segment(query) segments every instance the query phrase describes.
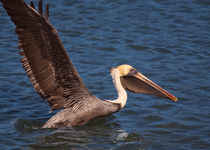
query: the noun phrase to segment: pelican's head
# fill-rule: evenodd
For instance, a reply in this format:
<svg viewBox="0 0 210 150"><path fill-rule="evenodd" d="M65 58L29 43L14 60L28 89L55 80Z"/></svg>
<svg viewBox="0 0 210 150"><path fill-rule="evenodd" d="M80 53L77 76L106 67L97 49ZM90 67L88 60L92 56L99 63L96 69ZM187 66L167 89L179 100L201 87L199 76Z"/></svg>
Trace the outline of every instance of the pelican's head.
<svg viewBox="0 0 210 150"><path fill-rule="evenodd" d="M140 93L151 94L162 97L171 99L175 101L179 100L174 96L156 84L150 80L134 68L132 66L125 64L126 65L121 65L111 69L111 72L113 79L114 77L113 73L118 72L118 76L122 85L124 88L125 89L135 93Z"/></svg>

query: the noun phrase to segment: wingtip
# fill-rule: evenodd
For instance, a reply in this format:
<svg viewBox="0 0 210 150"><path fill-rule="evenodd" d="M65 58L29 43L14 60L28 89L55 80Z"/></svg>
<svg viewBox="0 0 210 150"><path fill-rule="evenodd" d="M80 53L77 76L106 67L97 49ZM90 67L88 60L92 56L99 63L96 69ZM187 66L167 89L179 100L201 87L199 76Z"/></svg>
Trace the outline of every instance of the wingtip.
<svg viewBox="0 0 210 150"><path fill-rule="evenodd" d="M30 4L31 7L35 9L34 3L31 1Z"/></svg>
<svg viewBox="0 0 210 150"><path fill-rule="evenodd" d="M45 17L47 22L49 23L49 4L46 4L45 13Z"/></svg>
<svg viewBox="0 0 210 150"><path fill-rule="evenodd" d="M41 16L43 16L43 11L42 4L42 0L39 0L38 5L38 11Z"/></svg>

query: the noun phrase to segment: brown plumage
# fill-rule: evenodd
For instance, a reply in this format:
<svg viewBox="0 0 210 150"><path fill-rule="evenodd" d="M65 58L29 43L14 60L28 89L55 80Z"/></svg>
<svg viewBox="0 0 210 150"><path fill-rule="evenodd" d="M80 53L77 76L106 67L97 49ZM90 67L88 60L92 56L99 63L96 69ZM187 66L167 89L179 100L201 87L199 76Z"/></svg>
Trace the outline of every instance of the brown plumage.
<svg viewBox="0 0 210 150"><path fill-rule="evenodd" d="M116 81L115 85L118 91L119 98L115 101L101 100L92 95L87 89L67 54L55 28L49 23L49 5L47 4L45 9L45 13L43 13L42 0L39 1L38 8L38 12L35 7L32 1L29 6L22 0L1 0L5 9L13 22L17 26L15 31L18 35L20 52L18 53L22 56L21 61L26 72L35 89L40 95L42 98L47 99L52 110L63 108L64 109L48 120L43 127L48 128L63 126L77 126L82 125L95 118L109 115L117 111L124 106L127 99L127 94L124 93L124 89L119 89L123 86L116 84L121 84ZM128 71L127 74L122 74L123 69L118 69L121 71L115 70L113 74L114 81L122 76L130 76ZM124 66L123 68L129 70L131 66ZM129 81L122 85L129 85ZM120 97L120 93L124 95ZM165 93L166 97L168 97Z"/></svg>
<svg viewBox="0 0 210 150"><path fill-rule="evenodd" d="M76 121L71 117L71 112L77 115L77 110L91 111L91 109L100 108L95 106L99 100L90 93L88 91L78 73L74 67L65 50L56 30L49 22L49 8L46 4L46 11L43 17L42 0L39 1L38 13L35 9L33 2L28 6L24 1L20 0L1 0L1 1L9 16L16 26L16 31L14 31L18 34L19 42L19 48L22 50L18 53L22 56L21 61L26 72L36 91L40 94L42 98L47 98L52 110L63 108L68 108L67 110L63 110L55 116L61 115L62 117L62 112L69 110L70 119L66 118L60 118L61 121L53 122L52 124L52 119L43 127L73 126L85 123L92 119L92 117L85 116ZM110 102L102 101L108 108L110 104L114 106L112 111L115 112L119 110L119 104L114 105ZM94 118L97 117L106 115L107 112L103 112L102 114L98 114L93 117ZM92 105L88 107L86 106L90 104L94 104ZM84 105L86 105L85 110ZM54 119L57 117L52 118Z"/></svg>
<svg viewBox="0 0 210 150"><path fill-rule="evenodd" d="M16 26L16 33L18 34L19 42L19 46L22 50L20 53L23 57L21 61L25 70L37 92L44 98L48 98L48 100L53 110L61 108L70 106L73 102L74 97L82 95L78 93L82 93L86 98L91 96L91 95L86 88L69 58L55 29L46 20L49 16L43 16L42 9L41 1L39 1L39 14L31 7L21 0L7 0L3 2L5 8ZM84 99L81 96L80 100ZM82 84L85 87L81 87ZM32 6L34 6L32 2ZM74 87L71 86L74 85Z"/></svg>

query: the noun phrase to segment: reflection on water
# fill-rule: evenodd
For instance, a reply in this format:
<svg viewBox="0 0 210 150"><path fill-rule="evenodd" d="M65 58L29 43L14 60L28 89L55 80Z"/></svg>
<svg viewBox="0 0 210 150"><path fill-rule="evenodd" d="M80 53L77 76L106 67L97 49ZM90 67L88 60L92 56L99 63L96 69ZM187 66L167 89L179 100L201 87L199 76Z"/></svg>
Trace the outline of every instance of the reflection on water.
<svg viewBox="0 0 210 150"><path fill-rule="evenodd" d="M16 121L15 125L15 129L21 134L28 134L28 140L37 142L28 146L32 149L41 149L45 148L48 149L52 149L56 147L56 149L61 148L87 148L93 148L97 149L100 147L104 149L121 148L126 147L127 143L135 143L139 148L144 146L144 142L143 136L135 133L129 133L124 129L120 129L118 123L108 122L114 117L107 117L106 119L102 118L101 119L97 119L91 122L84 126L75 128L67 127L56 129L41 129L42 121L32 121L21 119ZM37 134L34 138L29 136L35 132Z"/></svg>
<svg viewBox="0 0 210 150"><path fill-rule="evenodd" d="M46 102L42 100L33 88L24 71L21 67L20 58L17 47L18 40L14 32L14 27L1 5L0 9L0 104L0 141L1 149L115 149L161 149L209 149L210 145L210 100L210 64L210 33L209 12L210 2L203 0L193 0L171 1L155 0L139 1L135 0L129 1L125 0L111 1L100 0L96 1L84 1L46 0L50 5L51 22L57 29L66 49L82 78L91 92L102 99L113 99L117 97L109 71L111 67L125 63L133 66L152 80L179 98L178 103L165 99L148 95L128 93L128 101L125 108L119 112L108 117L94 120L83 127L74 128L42 129L41 126L55 113L49 113L50 108Z"/></svg>

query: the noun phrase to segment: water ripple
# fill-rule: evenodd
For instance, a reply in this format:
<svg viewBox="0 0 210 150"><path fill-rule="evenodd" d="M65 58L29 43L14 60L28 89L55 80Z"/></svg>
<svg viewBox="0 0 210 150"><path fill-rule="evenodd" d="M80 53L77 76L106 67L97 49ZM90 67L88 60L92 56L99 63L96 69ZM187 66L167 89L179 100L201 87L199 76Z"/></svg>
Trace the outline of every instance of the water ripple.
<svg viewBox="0 0 210 150"><path fill-rule="evenodd" d="M169 100L149 95L128 93L128 101L125 108L117 113L105 118L97 119L82 127L76 128L42 129L42 125L55 113L49 113L50 108L47 103L40 98L33 88L25 73L19 60L17 45L18 41L14 31L14 26L0 4L0 34L0 113L0 143L2 149L116 149L178 149L210 149L210 131L209 127L210 121L209 81L210 77L210 44L209 1L194 0L172 1L157 0L139 1L118 0L114 1L107 0L91 1L58 1L52 0L43 2L50 2L50 10L51 22L57 29L66 49L77 69L90 91L97 96L104 99L113 99L117 97L109 71L111 67L122 64L130 64L161 86L178 97L179 101L175 103Z"/></svg>

